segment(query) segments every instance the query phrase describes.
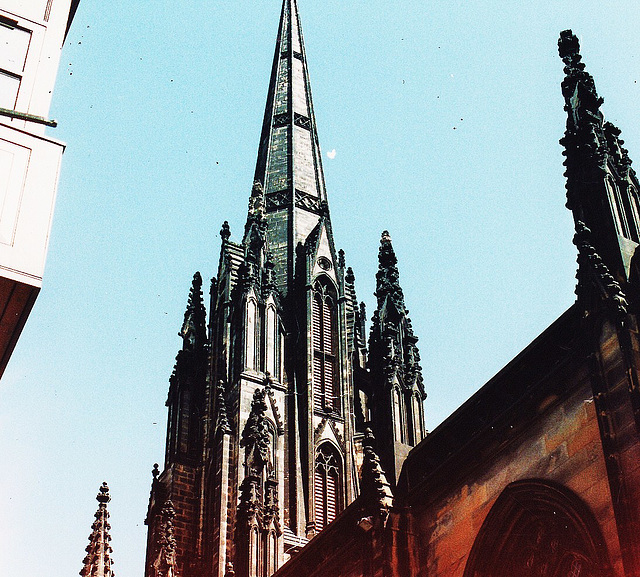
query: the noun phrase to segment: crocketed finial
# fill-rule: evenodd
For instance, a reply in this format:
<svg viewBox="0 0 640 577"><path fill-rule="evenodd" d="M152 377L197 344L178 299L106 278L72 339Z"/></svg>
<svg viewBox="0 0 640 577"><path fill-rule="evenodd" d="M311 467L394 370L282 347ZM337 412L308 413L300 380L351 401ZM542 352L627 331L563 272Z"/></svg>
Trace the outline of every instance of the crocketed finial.
<svg viewBox="0 0 640 577"><path fill-rule="evenodd" d="M203 343L206 339L206 314L203 302L202 291L202 278L199 272L196 272L193 277L192 284L189 294L187 307L185 312L183 324L179 334L184 340L185 346L193 347L197 343Z"/></svg>
<svg viewBox="0 0 640 577"><path fill-rule="evenodd" d="M578 249L578 264L576 294L586 312L591 312L592 303L602 300L606 302L615 313L619 322L624 322L628 308L628 301L620 285L612 275L604 262L591 243L591 230L581 221L576 221L576 231L573 241Z"/></svg>
<svg viewBox="0 0 640 577"><path fill-rule="evenodd" d="M231 235L229 226L228 221L224 221L220 231L220 235L223 241L224 242L228 241Z"/></svg>
<svg viewBox="0 0 640 577"><path fill-rule="evenodd" d="M105 504L110 502L109 488L106 482L103 482L96 497L97 501L102 504L103 503Z"/></svg>
<svg viewBox="0 0 640 577"><path fill-rule="evenodd" d="M580 45L577 37L570 28L561 32L558 42L559 55L562 59L569 58L575 58L580 59Z"/></svg>
<svg viewBox="0 0 640 577"><path fill-rule="evenodd" d="M85 550L87 553L83 561L83 567L79 574L83 577L115 577L111 569L112 562L111 557L112 549L110 545L111 537L109 533L110 526L108 521L109 515L107 509L107 505L110 501L109 487L106 482L103 482L96 497L99 504L95 515L95 519L91 527L92 531L89 537L89 543Z"/></svg>
<svg viewBox="0 0 640 577"><path fill-rule="evenodd" d="M393 504L393 494L385 473L380 464L380 460L374 449L375 442L375 438L370 428L366 428L363 441L364 457L361 472L361 492L368 513L379 516L385 521Z"/></svg>

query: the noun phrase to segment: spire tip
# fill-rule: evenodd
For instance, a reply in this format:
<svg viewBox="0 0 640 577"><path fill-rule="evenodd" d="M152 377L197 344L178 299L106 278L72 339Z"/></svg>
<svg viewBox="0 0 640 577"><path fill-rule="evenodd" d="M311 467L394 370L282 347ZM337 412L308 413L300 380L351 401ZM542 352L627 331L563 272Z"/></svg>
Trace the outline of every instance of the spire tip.
<svg viewBox="0 0 640 577"><path fill-rule="evenodd" d="M579 55L580 49L580 45L577 37L570 28L561 32L558 42L558 49L561 58L574 57Z"/></svg>
<svg viewBox="0 0 640 577"><path fill-rule="evenodd" d="M109 488L106 482L103 482L96 497L97 502L102 503L106 504L106 503L110 502Z"/></svg>

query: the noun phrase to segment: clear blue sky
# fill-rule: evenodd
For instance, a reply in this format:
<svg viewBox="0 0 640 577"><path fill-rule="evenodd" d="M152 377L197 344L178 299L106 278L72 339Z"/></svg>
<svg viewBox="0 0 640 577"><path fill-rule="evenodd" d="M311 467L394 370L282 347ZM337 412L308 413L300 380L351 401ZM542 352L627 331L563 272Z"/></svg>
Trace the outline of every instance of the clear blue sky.
<svg viewBox="0 0 640 577"><path fill-rule="evenodd" d="M227 219L237 241L243 225L251 185L281 1L197 2L97 2L82 0L63 52L51 115L60 122L49 134L67 142L43 288L0 386L0 575L66 577L80 571L101 481L107 480L112 490L111 519L116 574L120 577L142 576L146 532L144 523L153 463L163 460L168 379L180 342L178 335L192 274L199 269L206 279L216 273L220 224ZM402 284L420 346L427 391L427 426L432 429L573 303L575 260L570 213L566 210L560 139L565 123L561 93L562 64L556 52L559 31L570 27L581 37L583 58L605 100L604 113L621 128L632 158L640 163L638 2L552 0L545 2L448 1L352 2L299 0L335 238L355 270L358 295L372 310L379 232L389 229L398 256Z"/></svg>

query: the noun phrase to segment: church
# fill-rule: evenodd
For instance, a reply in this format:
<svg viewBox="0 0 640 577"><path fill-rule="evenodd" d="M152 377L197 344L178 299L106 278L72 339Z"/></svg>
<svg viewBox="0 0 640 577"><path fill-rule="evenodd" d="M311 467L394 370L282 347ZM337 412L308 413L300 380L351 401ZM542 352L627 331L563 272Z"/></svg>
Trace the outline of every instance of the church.
<svg viewBox="0 0 640 577"><path fill-rule="evenodd" d="M562 31L558 45L566 76L561 86L567 118L564 146L567 205L574 217L578 266L575 304L438 427L427 435L424 423L425 392L418 348L399 279L398 261L388 231L381 232L375 299L369 334L365 334L366 310L356 297L354 273L334 242L297 1L284 0L246 223L236 241L228 223L223 223L217 276L205 287L199 272L194 275L181 331L182 343L169 384L165 463L154 469L148 512L146 577L345 577L640 576L640 337L638 332L640 213L639 183L617 128L605 120L593 78L585 69L575 34ZM105 550L90 546L82 575L90 575ZM108 489L101 488L95 534L105 525Z"/></svg>

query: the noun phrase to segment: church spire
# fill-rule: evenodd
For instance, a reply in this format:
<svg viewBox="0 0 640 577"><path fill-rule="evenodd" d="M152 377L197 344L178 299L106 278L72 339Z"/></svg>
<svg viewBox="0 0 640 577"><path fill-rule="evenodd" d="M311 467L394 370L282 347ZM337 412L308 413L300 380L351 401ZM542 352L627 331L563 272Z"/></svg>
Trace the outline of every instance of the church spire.
<svg viewBox="0 0 640 577"><path fill-rule="evenodd" d="M84 559L83 563L83 567L79 574L83 577L114 577L111 567L112 561L110 555L112 551L110 544L111 538L109 533L110 527L108 520L109 516L107 509L107 504L110 500L109 489L105 481L101 486L98 494L96 498L99 504L98 508L95 514L95 520L91 526L92 531L89 537L89 543L86 549L87 554Z"/></svg>
<svg viewBox="0 0 640 577"><path fill-rule="evenodd" d="M155 546L163 538L161 506L170 498L175 508L176 575L198 575L265 577L272 575L298 547L323 528L356 497L358 464L353 420L356 377L367 384L365 343L355 297L354 274L346 274L345 258L336 250L329 215L305 52L296 0L284 0L256 165L242 241L233 242L227 222L221 227L222 248L210 305L209 339L200 344L201 278L195 279L182 333L184 341L170 382L166 466L154 485L149 516L148 577L157 558ZM202 569L190 570L196 560L202 560Z"/></svg>
<svg viewBox="0 0 640 577"><path fill-rule="evenodd" d="M273 211L296 202L313 206L326 199L325 186L313 107L301 25L295 0L284 0L282 10L259 148L254 180L260 182L264 189L267 211Z"/></svg>
<svg viewBox="0 0 640 577"><path fill-rule="evenodd" d="M418 338L414 334L405 304L403 292L400 286L397 260L388 231L383 231L379 251L379 267L376 276L376 286L377 308L373 315L369 344L369 365L371 377L371 397L369 401L372 425L378 444L378 452L385 469L390 475L393 482L397 481L402 463L409 449L421 441L425 434L423 404L426 395L423 382L417 345Z"/></svg>
<svg viewBox="0 0 640 577"><path fill-rule="evenodd" d="M286 296L298 271L296 260L297 246L308 241L319 222L323 221L322 228L330 230L326 191L303 38L296 0L283 0L281 15L257 159L254 181L260 185L266 222L266 243L273 257L274 271L274 285L282 296ZM257 184L251 197L257 196ZM335 254L332 237L329 242Z"/></svg>

